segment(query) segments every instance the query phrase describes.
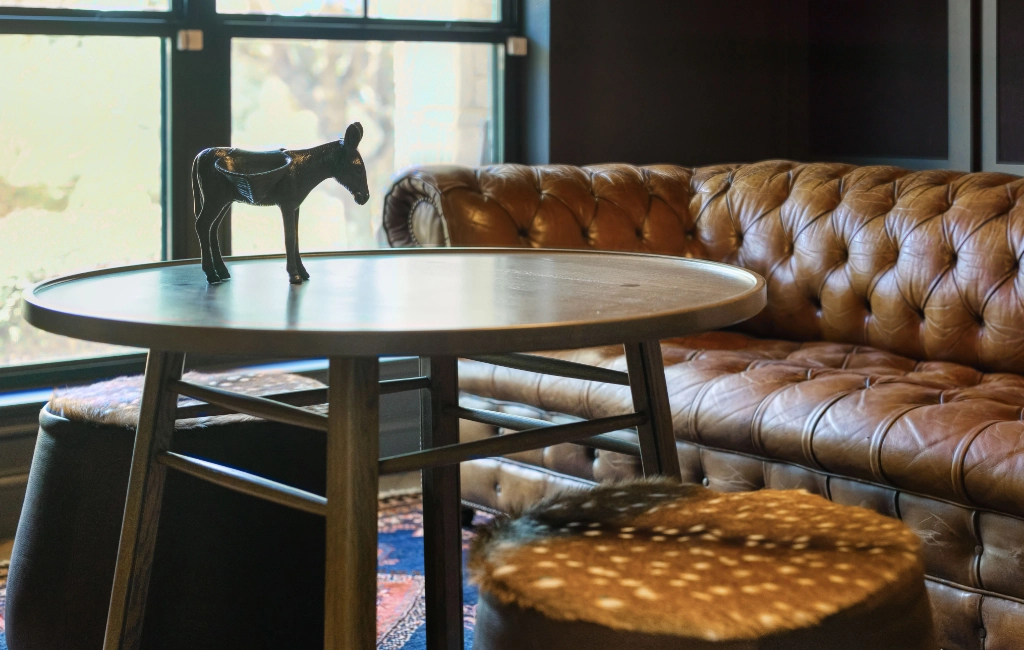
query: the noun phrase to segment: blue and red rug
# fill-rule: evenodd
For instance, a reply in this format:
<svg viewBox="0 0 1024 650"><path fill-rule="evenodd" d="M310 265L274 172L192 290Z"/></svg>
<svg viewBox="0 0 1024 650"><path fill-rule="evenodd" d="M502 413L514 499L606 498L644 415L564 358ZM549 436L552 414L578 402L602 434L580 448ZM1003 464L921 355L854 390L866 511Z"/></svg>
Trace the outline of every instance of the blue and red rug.
<svg viewBox="0 0 1024 650"><path fill-rule="evenodd" d="M6 560L0 563L0 650L7 650L4 633L4 627L6 584L8 569L8 564Z"/></svg>
<svg viewBox="0 0 1024 650"><path fill-rule="evenodd" d="M379 505L378 532L378 587L377 606L378 650L425 650L423 579L423 535L421 501L417 495L382 500ZM477 600L477 588L464 581L464 635L466 648L471 648ZM463 529L463 542L464 558L473 535L472 530ZM477 512L473 525L479 525L490 519L489 515Z"/></svg>
<svg viewBox="0 0 1024 650"><path fill-rule="evenodd" d="M423 554L423 528L420 496L394 497L382 500L379 505L378 542L377 646L379 650L425 650ZM464 607L465 647L471 649L478 590L473 586L464 583ZM0 568L0 650L8 650L4 638L3 606L5 595L7 568L4 563ZM473 535L473 531L463 529L464 554ZM489 519L489 515L478 513L474 522L478 525Z"/></svg>

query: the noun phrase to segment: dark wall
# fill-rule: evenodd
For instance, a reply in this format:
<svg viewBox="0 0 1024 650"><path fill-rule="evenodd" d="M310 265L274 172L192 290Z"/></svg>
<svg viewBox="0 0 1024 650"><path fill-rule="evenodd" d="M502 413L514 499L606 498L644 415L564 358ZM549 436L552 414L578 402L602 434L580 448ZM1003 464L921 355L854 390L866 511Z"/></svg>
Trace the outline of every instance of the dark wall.
<svg viewBox="0 0 1024 650"><path fill-rule="evenodd" d="M1001 0L998 4L997 51L997 84L998 136L997 141L998 163L1024 163L1024 0Z"/></svg>
<svg viewBox="0 0 1024 650"><path fill-rule="evenodd" d="M811 0L809 7L809 128L810 154L814 157L844 156L946 158L948 147L948 0Z"/></svg>
<svg viewBox="0 0 1024 650"><path fill-rule="evenodd" d="M663 162L692 165L780 158L811 160L863 158L947 159L949 146L949 32L946 0L550 0L549 142L551 162L578 164L619 161L637 163ZM1006 127L1007 142L1020 133L1011 149L1024 157L1024 127ZM1005 74L1018 74L1024 81L1024 65L1014 49ZM1005 94L1005 102L1023 102L1019 84Z"/></svg>
<svg viewBox="0 0 1024 650"><path fill-rule="evenodd" d="M551 0L550 45L550 162L577 164L600 162L663 163L699 165L783 157L802 158L806 153L806 70L807 0Z"/></svg>

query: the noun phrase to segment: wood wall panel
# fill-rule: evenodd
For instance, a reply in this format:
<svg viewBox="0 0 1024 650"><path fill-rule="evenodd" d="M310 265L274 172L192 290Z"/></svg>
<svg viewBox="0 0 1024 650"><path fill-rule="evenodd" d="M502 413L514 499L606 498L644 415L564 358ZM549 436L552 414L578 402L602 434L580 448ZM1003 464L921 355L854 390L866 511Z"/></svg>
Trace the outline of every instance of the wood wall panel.
<svg viewBox="0 0 1024 650"><path fill-rule="evenodd" d="M997 146L998 163L1024 163L1024 0L999 0L998 7L997 47L997 121L998 125Z"/></svg>
<svg viewBox="0 0 1024 650"><path fill-rule="evenodd" d="M25 498L28 474L24 475L0 478L0 542L7 541L13 539L16 532L21 510L21 505Z"/></svg>
<svg viewBox="0 0 1024 650"><path fill-rule="evenodd" d="M37 419L23 420L10 424L0 423L0 541L12 539L15 533L26 488L28 476L35 444Z"/></svg>
<svg viewBox="0 0 1024 650"><path fill-rule="evenodd" d="M809 9L809 135L811 155L818 157L947 158L949 125L948 0L812 0Z"/></svg>
<svg viewBox="0 0 1024 650"><path fill-rule="evenodd" d="M550 161L557 163L580 164L603 162L702 164L751 161L779 157L802 158L806 153L806 36L807 0L715 0L629 0L552 0L550 19Z"/></svg>

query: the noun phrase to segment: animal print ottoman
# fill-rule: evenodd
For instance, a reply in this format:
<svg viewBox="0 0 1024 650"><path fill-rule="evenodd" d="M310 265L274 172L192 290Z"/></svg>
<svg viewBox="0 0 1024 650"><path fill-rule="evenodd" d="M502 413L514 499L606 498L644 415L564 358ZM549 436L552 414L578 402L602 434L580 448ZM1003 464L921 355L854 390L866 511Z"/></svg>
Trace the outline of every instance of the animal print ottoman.
<svg viewBox="0 0 1024 650"><path fill-rule="evenodd" d="M477 540L469 563L481 590L474 646L480 650L623 650L763 650L935 650L919 538L899 522L865 509L838 505L802 491L764 491L722 494L695 486L645 481L607 486L544 501L518 517L497 523Z"/></svg>

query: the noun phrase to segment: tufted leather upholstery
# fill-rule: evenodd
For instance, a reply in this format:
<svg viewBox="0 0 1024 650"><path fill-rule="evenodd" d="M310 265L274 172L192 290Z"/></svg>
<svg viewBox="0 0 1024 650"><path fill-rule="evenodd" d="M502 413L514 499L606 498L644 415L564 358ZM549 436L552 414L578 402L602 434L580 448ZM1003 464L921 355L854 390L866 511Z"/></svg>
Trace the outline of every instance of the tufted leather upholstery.
<svg viewBox="0 0 1024 650"><path fill-rule="evenodd" d="M693 169L667 166L526 167L506 164L480 169L437 167L411 169L397 179L385 203L384 227L392 246L533 246L644 251L706 258L740 265L760 273L768 282L768 308L736 330L662 342L683 478L723 491L802 487L842 503L867 506L903 520L922 537L940 647L947 650L1004 650L1024 648L1024 349L1024 304L1019 260L1024 251L1024 179L1008 175L769 161ZM468 500L507 510L521 507L562 486L637 476L637 459L568 444L463 466L463 494ZM501 410L550 419L590 418L629 411L629 389L461 362L460 381L467 402L486 400ZM620 348L555 353L568 359L625 369ZM464 437L502 433L476 425L462 428Z"/></svg>
<svg viewBox="0 0 1024 650"><path fill-rule="evenodd" d="M807 468L886 485L967 506L986 508L1024 517L1024 477L1020 470L1020 450L1024 448L1024 376L1007 374L988 374L946 362L919 362L869 348L823 342L805 343L756 339L738 333L718 332L665 342L663 349L676 438L695 444L789 462ZM473 395L529 404L539 409L588 419L628 413L632 405L629 387L539 375L475 362L460 362L460 387ZM625 371L627 365L620 346L555 353L551 355ZM599 465L588 467L573 465L558 469L593 480L619 478L619 473Z"/></svg>
<svg viewBox="0 0 1024 650"><path fill-rule="evenodd" d="M693 169L670 166L605 165L592 167L499 165L480 169L449 167L412 168L396 181L385 201L384 228L391 246L427 245L586 248L651 252L711 259L745 267L761 274L768 282L769 307L743 328L756 335L799 341L821 340L869 345L916 359L956 361L982 370L1024 372L1024 307L1019 259L1024 252L1024 178L1003 174L938 171L912 172L896 168L769 161L750 165L725 165Z"/></svg>

